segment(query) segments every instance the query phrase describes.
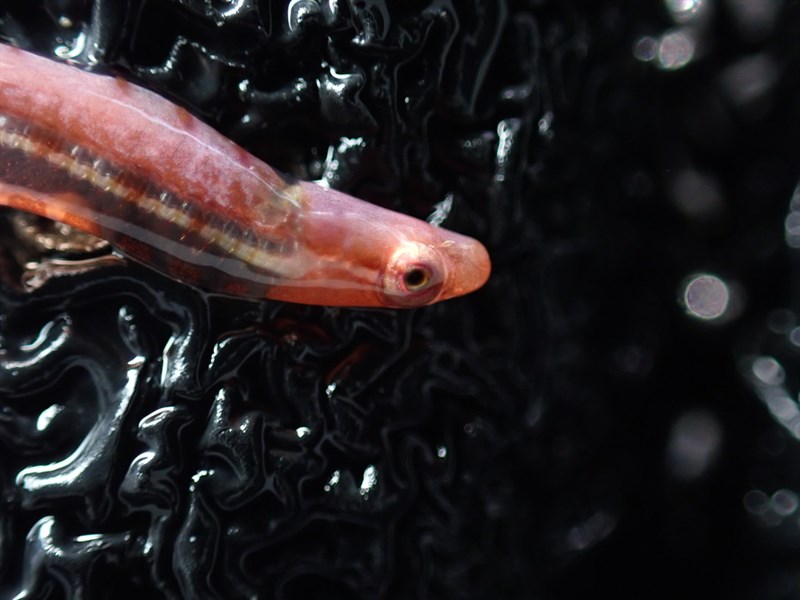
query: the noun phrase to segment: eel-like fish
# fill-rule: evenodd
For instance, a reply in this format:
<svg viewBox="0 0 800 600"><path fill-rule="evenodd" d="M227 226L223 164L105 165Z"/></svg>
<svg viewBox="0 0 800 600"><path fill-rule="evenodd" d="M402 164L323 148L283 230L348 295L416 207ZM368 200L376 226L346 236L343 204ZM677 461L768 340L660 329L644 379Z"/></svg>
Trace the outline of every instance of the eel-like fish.
<svg viewBox="0 0 800 600"><path fill-rule="evenodd" d="M122 79L88 72L0 44L0 205L16 208L62 222L106 240L128 256L182 282L215 292L251 298L267 298L306 304L361 307L416 307L465 294L482 286L490 274L490 260L485 247L475 240L308 182L292 182L172 102Z"/></svg>

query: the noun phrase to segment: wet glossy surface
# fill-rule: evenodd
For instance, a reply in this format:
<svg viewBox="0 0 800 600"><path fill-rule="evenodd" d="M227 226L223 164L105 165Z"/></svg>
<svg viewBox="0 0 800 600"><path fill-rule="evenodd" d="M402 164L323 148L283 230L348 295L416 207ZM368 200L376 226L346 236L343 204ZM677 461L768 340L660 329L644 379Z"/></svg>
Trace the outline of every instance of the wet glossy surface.
<svg viewBox="0 0 800 600"><path fill-rule="evenodd" d="M790 2L419 2L293 2L208 3L179 0L122 11L118 2L60 3L73 27L15 1L2 14L1 36L43 52L54 47L120 67L173 94L276 167L307 179L324 179L352 193L487 240L496 263L492 282L477 294L414 312L334 310L206 297L139 267L40 264L41 284L27 293L15 285L43 254L24 231L8 229L0 258L0 476L6 500L0 516L0 580L10 596L117 598L552 598L600 597L792 599L798 597L799 481L797 234L799 9Z"/></svg>

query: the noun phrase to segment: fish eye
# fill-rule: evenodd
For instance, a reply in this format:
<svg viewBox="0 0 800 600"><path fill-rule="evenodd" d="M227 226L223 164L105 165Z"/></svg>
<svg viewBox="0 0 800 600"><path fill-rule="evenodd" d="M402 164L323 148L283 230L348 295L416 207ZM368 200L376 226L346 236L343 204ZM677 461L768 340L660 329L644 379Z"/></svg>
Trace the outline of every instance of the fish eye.
<svg viewBox="0 0 800 600"><path fill-rule="evenodd" d="M384 302L387 306L404 307L421 306L433 302L439 295L444 284L446 273L442 258L436 249L424 244L409 243L405 245L396 252L386 266L383 272L381 290Z"/></svg>
<svg viewBox="0 0 800 600"><path fill-rule="evenodd" d="M420 265L414 265L405 272L404 279L405 288L412 292L418 291L426 287L431 280L431 275L430 271L427 267Z"/></svg>

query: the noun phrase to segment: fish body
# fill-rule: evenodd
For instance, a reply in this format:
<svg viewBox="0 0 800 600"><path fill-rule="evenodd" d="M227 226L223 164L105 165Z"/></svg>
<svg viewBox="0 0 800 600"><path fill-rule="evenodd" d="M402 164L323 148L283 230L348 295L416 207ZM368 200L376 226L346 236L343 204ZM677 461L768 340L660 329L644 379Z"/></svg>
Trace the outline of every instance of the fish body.
<svg viewBox="0 0 800 600"><path fill-rule="evenodd" d="M152 92L119 78L91 73L0 44L0 204L63 222L108 241L124 254L182 282L229 295L320 305L418 307L479 289L489 276L490 264L486 250L478 241L308 182L291 181L183 109Z"/></svg>

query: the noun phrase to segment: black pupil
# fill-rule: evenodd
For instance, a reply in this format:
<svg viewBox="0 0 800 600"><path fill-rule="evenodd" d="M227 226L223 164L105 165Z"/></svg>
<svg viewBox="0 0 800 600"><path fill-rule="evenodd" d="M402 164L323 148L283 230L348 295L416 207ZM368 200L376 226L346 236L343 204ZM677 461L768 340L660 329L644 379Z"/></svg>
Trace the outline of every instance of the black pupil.
<svg viewBox="0 0 800 600"><path fill-rule="evenodd" d="M404 280L406 287L410 289L415 289L425 285L428 280L428 274L423 268L414 268L406 272Z"/></svg>

